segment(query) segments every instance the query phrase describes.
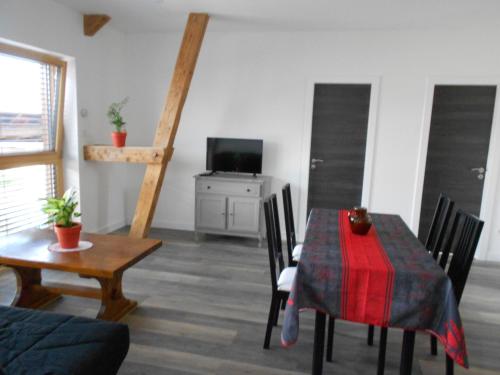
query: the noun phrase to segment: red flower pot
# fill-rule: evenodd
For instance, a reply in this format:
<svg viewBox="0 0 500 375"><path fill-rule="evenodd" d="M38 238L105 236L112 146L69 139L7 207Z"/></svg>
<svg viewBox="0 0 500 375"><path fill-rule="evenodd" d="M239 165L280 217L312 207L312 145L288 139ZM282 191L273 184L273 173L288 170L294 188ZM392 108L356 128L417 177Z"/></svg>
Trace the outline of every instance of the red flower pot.
<svg viewBox="0 0 500 375"><path fill-rule="evenodd" d="M64 227L56 225L55 227L55 232L59 243L62 249L70 249L78 247L82 225L78 223L74 223L73 227Z"/></svg>
<svg viewBox="0 0 500 375"><path fill-rule="evenodd" d="M112 132L112 141L114 146L117 147L124 147L125 145L126 138L127 134L126 132Z"/></svg>

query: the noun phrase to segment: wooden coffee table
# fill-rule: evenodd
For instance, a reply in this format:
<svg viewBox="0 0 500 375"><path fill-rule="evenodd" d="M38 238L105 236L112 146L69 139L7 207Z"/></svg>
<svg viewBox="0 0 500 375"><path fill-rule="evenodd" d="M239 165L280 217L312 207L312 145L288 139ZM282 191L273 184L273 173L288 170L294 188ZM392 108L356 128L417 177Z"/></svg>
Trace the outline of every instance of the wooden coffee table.
<svg viewBox="0 0 500 375"><path fill-rule="evenodd" d="M89 250L78 252L61 253L49 251L48 245L57 241L53 230L28 230L15 235L0 238L0 264L13 268L17 276L17 294L11 306L31 308L37 308L52 302L63 294L97 299L101 299L101 307L97 315L98 319L117 321L131 310L137 306L137 302L125 298L122 291L122 280L123 272L161 246L163 241L152 239L141 239L115 235L105 235L82 233L81 240L91 241L95 245ZM96 278L100 285L100 289L59 283L42 283L41 269L47 269L77 273L82 278Z"/></svg>

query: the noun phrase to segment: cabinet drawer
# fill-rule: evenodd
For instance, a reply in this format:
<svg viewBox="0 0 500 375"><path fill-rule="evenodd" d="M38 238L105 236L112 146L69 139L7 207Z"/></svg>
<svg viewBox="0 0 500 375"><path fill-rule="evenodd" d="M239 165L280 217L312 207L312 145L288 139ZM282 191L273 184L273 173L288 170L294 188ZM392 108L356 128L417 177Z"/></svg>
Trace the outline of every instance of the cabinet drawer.
<svg viewBox="0 0 500 375"><path fill-rule="evenodd" d="M261 184L257 183L224 182L216 181L199 181L197 185L197 192L204 193L224 194L231 195L236 195L254 197L259 197L260 195Z"/></svg>

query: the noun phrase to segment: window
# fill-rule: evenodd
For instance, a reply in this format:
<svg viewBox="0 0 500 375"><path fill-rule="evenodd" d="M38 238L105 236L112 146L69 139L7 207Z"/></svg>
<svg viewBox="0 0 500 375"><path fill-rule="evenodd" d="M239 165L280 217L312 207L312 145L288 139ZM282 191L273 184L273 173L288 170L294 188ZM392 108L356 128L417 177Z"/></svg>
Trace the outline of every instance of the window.
<svg viewBox="0 0 500 375"><path fill-rule="evenodd" d="M66 65L64 61L52 56L6 44L0 43L0 225L0 237L29 228L40 226L46 221L46 217L41 211L41 198L62 194L62 126Z"/></svg>

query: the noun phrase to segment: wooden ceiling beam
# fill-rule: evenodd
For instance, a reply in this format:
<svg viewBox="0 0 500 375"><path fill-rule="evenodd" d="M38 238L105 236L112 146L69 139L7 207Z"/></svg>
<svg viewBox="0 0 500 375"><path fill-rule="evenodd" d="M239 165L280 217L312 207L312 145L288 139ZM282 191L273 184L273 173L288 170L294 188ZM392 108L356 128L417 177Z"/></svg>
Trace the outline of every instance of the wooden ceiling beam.
<svg viewBox="0 0 500 375"><path fill-rule="evenodd" d="M94 36L104 25L108 23L111 18L110 16L102 14L84 14L83 17L83 23L84 35L89 36Z"/></svg>

